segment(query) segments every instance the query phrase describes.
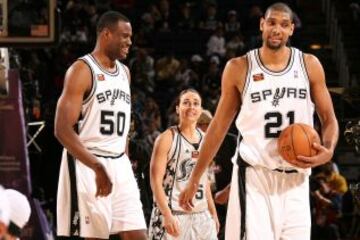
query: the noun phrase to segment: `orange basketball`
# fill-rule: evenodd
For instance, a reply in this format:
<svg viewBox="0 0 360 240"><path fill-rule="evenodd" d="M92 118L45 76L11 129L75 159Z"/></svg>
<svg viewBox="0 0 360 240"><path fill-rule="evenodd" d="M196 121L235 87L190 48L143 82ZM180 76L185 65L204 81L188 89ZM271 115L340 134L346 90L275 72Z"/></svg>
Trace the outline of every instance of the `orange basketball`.
<svg viewBox="0 0 360 240"><path fill-rule="evenodd" d="M320 144L320 138L318 134L315 129L308 125L300 123L296 123L291 125L290 125L282 131L278 139L278 149L279 153L284 159L290 163L296 161L296 156L300 155L309 157L313 156L317 154L317 152L312 146L313 142Z"/></svg>

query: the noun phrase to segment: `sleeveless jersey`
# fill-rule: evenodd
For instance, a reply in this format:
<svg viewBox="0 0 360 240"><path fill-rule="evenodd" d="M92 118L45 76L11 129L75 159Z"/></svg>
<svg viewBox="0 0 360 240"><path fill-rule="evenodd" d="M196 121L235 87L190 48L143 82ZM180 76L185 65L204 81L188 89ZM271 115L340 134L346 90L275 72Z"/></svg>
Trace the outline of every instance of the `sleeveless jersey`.
<svg viewBox="0 0 360 240"><path fill-rule="evenodd" d="M277 150L277 140L281 131L289 125L293 123L304 123L313 126L314 105L311 99L310 92L309 82L304 62L303 54L299 49L291 48L291 55L287 67L279 72L275 72L268 69L262 64L258 48L247 53L248 66L248 70L242 96L242 106L236 120L236 125L240 135L239 138L238 151L243 160L253 166L262 166L271 169L281 168L284 169L295 168L285 161L279 154ZM299 172L309 171L297 168Z"/></svg>
<svg viewBox="0 0 360 240"><path fill-rule="evenodd" d="M200 136L200 143L196 146L188 141L181 133L177 127L173 127L172 130L174 134L172 144L168 156L168 160L166 168L166 172L164 177L163 186L168 199L170 208L175 211L184 211L178 204L179 195L186 185L194 167L198 156L198 149L201 145L204 133L197 129ZM199 184L199 188L193 200L194 205L193 212L199 212L208 209L205 191L206 191L206 184L208 184L208 177L206 173L204 173L201 178Z"/></svg>
<svg viewBox="0 0 360 240"><path fill-rule="evenodd" d="M81 118L79 122L79 136L82 142L89 150L95 154L110 156L116 156L121 154L125 151L127 139L127 135L130 127L131 107L130 89L128 77L124 66L118 61L116 61L116 71L112 73L103 69L97 61L91 54L87 54L79 59L83 61L90 67L92 74L92 88L90 94L84 99L81 111Z"/></svg>

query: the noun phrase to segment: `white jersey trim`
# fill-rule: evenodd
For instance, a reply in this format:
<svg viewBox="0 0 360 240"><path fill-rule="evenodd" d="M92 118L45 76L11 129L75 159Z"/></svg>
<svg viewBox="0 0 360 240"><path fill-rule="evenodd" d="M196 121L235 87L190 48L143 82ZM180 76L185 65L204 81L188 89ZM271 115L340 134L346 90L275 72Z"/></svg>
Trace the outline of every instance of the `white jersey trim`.
<svg viewBox="0 0 360 240"><path fill-rule="evenodd" d="M110 72L103 68L92 54L88 54L88 55L90 58L94 63L94 64L98 66L98 67L102 72L111 76L118 76L120 71L119 72L119 67L117 61L115 61L116 68L115 72Z"/></svg>
<svg viewBox="0 0 360 240"><path fill-rule="evenodd" d="M255 49L254 52L255 58L258 64L258 65L265 73L276 76L280 76L285 74L289 71L290 71L294 62L295 56L295 50L292 48L290 48L291 53L290 54L290 58L289 56L288 62L285 68L279 71L273 71L267 68L262 62L260 54L259 49Z"/></svg>

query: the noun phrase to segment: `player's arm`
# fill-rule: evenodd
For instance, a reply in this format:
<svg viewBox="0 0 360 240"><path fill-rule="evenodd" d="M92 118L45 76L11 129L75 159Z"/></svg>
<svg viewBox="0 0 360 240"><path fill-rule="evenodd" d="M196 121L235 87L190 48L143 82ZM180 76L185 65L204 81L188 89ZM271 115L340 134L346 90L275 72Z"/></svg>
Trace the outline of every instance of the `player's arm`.
<svg viewBox="0 0 360 240"><path fill-rule="evenodd" d="M210 213L216 224L216 229L218 233L220 228L220 224L219 222L217 213L214 201L211 190L211 183L209 180L206 189L206 198L207 200L209 213Z"/></svg>
<svg viewBox="0 0 360 240"><path fill-rule="evenodd" d="M168 161L167 155L170 149L172 141L173 135L172 130L167 130L158 136L154 144L152 155L150 163L150 182L153 194L158 207L159 207L161 213L164 217L164 221L163 223L165 228L168 233L174 236L178 236L180 232L179 225L177 221L173 216L171 210L168 205L168 201L163 186L163 181L166 171L167 159Z"/></svg>
<svg viewBox="0 0 360 240"><path fill-rule="evenodd" d="M122 66L123 66L126 73L129 84L130 87L131 81L131 76L130 71L128 67L126 65L122 64ZM126 141L125 152L128 157L129 155L129 140L130 140L128 136Z"/></svg>
<svg viewBox="0 0 360 240"><path fill-rule="evenodd" d="M58 101L56 110L55 121L55 136L70 154L90 168L95 171L97 178L97 191L96 195L107 196L111 191L112 185L102 165L97 161L96 157L89 152L81 142L77 134L74 129L74 127L79 118L84 97L86 93L90 91L92 78L89 67L79 60L70 67L65 76L64 89Z"/></svg>
<svg viewBox="0 0 360 240"><path fill-rule="evenodd" d="M332 158L337 141L338 141L339 133L338 123L334 111L333 104L331 99L330 94L327 88L325 80L325 74L322 66L319 60L314 56L309 54L305 54L304 58L310 82L311 96L316 108L316 111L319 117L321 124L321 132L322 146L315 143L313 147L318 150L318 154L313 157L299 157L299 160L304 163L303 167L314 167L323 164L327 162Z"/></svg>
<svg viewBox="0 0 360 240"><path fill-rule="evenodd" d="M247 69L247 61L245 57L240 57L228 61L226 65L222 76L221 95L215 115L211 122L204 138L204 141L200 150L199 157L198 159L186 188L181 194L179 200L180 205L186 210L190 210L192 205L191 201L197 190L200 178L217 152L233 120L241 105L241 97L240 97L245 80L245 77Z"/></svg>

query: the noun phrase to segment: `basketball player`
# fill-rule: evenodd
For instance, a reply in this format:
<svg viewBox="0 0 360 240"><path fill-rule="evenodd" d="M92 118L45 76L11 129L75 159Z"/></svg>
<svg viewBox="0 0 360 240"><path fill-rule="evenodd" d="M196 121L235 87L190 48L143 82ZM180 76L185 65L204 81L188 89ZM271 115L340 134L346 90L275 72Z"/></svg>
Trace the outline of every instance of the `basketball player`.
<svg viewBox="0 0 360 240"><path fill-rule="evenodd" d="M125 152L130 122L131 101L130 96L130 76L128 68L117 59L126 59L131 43L132 29L129 20L119 12L109 11L101 16L97 25L97 41L94 51L78 59L68 70L65 77L64 89L58 102L55 120L55 134L64 147L59 179L57 207L58 236L78 236L89 239L107 239L110 234L119 234L122 239L146 239L146 227L138 188L133 173L130 162Z"/></svg>
<svg viewBox="0 0 360 240"><path fill-rule="evenodd" d="M210 189L210 185L207 174L203 173L199 180L199 187L194 200L194 207L190 212L185 212L178 204L178 199L180 192L185 186L198 157L198 149L202 142L204 134L196 125L202 111L201 102L201 98L198 92L193 89L188 89L181 92L176 107L176 111L179 117L179 125L169 128L158 137L155 143L150 165L150 175L151 185L154 195L155 201L150 223L149 231L150 239L163 240L173 239L186 240L191 239L202 240L212 240L217 239L217 231L219 227L217 215Z"/></svg>
<svg viewBox="0 0 360 240"><path fill-rule="evenodd" d="M309 177L311 168L328 162L332 157L338 137L338 127L330 96L326 87L324 72L321 64L315 56L303 53L297 49L286 46L287 41L293 33L294 27L292 10L284 3L275 3L269 7L260 22L263 42L262 47L249 52L244 56L229 60L224 70L222 82L222 92L215 116L210 125L200 152L199 158L185 190L180 194L179 203L185 209L192 209L192 200L199 186L199 179L218 149L235 115L239 112L236 120L239 136L236 153L233 158L234 165L227 216L226 233L226 240L250 239L263 240L285 239L298 240L310 239ZM322 146L314 143L312 147L318 151L317 155L312 157L297 156L296 165L290 165L279 156L276 145L281 130L292 123L303 123L312 125L314 107L321 121Z"/></svg>

